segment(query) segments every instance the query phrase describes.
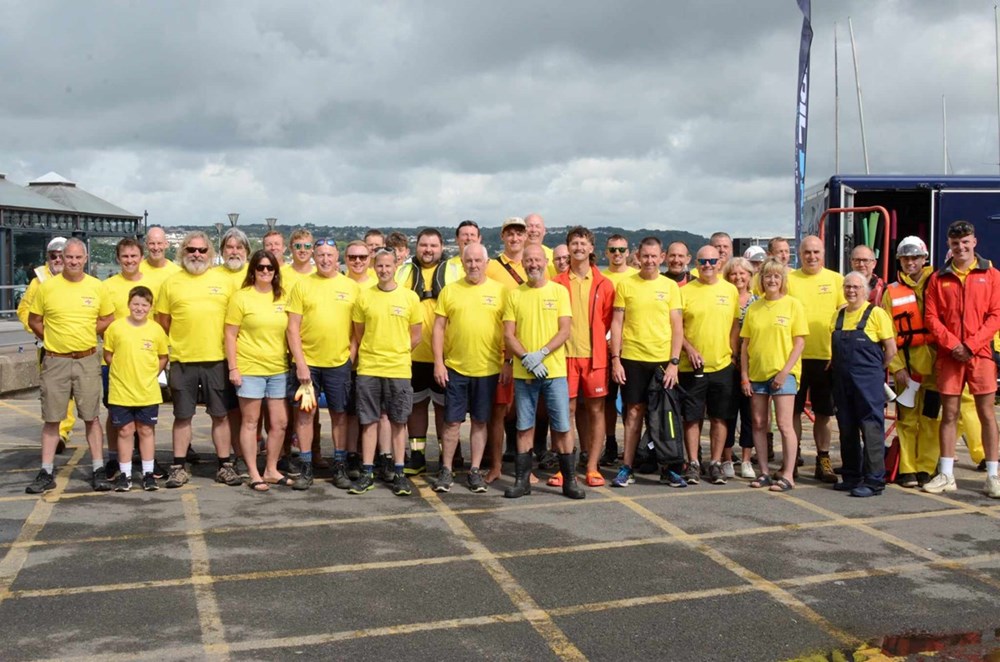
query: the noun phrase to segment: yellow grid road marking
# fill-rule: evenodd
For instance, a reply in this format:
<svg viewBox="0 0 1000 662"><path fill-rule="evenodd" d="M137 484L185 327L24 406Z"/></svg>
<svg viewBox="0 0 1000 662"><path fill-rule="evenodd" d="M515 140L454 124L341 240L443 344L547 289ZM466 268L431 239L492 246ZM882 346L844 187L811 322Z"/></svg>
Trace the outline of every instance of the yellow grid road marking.
<svg viewBox="0 0 1000 662"><path fill-rule="evenodd" d="M191 561L191 579L194 589L204 652L209 659L229 660L229 649L225 640L224 628L215 594L211 572L209 551L203 535L192 535L187 538ZM201 521L196 492L189 492L182 495L182 503L184 510L185 521L190 528L201 529Z"/></svg>
<svg viewBox="0 0 1000 662"><path fill-rule="evenodd" d="M30 418L36 422L41 422L42 420L38 411L33 411L18 405L14 405L5 400L0 400L0 407L19 413Z"/></svg>

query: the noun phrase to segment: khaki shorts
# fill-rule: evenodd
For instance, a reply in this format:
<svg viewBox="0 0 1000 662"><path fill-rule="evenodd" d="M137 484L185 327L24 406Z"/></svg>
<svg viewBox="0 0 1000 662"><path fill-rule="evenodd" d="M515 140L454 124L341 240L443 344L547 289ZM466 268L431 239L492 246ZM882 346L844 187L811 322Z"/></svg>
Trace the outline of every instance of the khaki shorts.
<svg viewBox="0 0 1000 662"><path fill-rule="evenodd" d="M102 392L101 370L99 352L80 359L46 356L42 360L40 380L41 412L43 420L47 423L59 423L65 418L70 398L75 400L79 418L86 422L98 418Z"/></svg>

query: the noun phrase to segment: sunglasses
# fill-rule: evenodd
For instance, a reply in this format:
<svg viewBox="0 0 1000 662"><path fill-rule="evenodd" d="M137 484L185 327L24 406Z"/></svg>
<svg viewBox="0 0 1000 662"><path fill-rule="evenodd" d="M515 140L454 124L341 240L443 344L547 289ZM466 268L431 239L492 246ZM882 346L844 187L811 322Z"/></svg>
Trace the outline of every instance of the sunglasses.
<svg viewBox="0 0 1000 662"><path fill-rule="evenodd" d="M698 258L697 260L700 265L704 265L715 266L718 262L720 258Z"/></svg>
<svg viewBox="0 0 1000 662"><path fill-rule="evenodd" d="M293 248L296 250L304 250L311 249L313 245L312 243L301 243L295 242L297 243L293 243Z"/></svg>
<svg viewBox="0 0 1000 662"><path fill-rule="evenodd" d="M349 254L345 257L349 260L355 261L356 260L367 260L369 256L366 254L362 255L354 254Z"/></svg>
<svg viewBox="0 0 1000 662"><path fill-rule="evenodd" d="M61 260L62 258L62 253L58 251L48 252L48 259L53 260Z"/></svg>
<svg viewBox="0 0 1000 662"><path fill-rule="evenodd" d="M268 264L259 264L255 266L255 271L260 272L271 272L275 271L274 265Z"/></svg>
<svg viewBox="0 0 1000 662"><path fill-rule="evenodd" d="M188 246L184 248L188 254L192 254L196 253L201 254L207 254L209 249L206 247L198 247Z"/></svg>
<svg viewBox="0 0 1000 662"><path fill-rule="evenodd" d="M607 251L612 254L617 253L623 254L628 251L628 247L607 247Z"/></svg>
<svg viewBox="0 0 1000 662"><path fill-rule="evenodd" d="M336 248L336 241L332 238L325 238L323 239L315 240L313 245L317 247L324 246L328 246Z"/></svg>
<svg viewBox="0 0 1000 662"><path fill-rule="evenodd" d="M373 254L377 256L387 254L393 255L395 258L395 252L393 249L385 247L379 247Z"/></svg>

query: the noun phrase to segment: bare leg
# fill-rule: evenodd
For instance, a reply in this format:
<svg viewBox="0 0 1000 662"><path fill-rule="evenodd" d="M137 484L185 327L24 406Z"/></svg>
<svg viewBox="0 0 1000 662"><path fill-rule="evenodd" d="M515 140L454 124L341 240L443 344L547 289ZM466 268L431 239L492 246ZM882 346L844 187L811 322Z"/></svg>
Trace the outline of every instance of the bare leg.
<svg viewBox="0 0 1000 662"><path fill-rule="evenodd" d="M623 460L625 466L632 467L635 457L637 447L639 442L640 434L646 410L646 404L627 404L625 414L625 446Z"/></svg>
<svg viewBox="0 0 1000 662"><path fill-rule="evenodd" d="M257 432L261 409L262 400L239 397L241 413L241 424L239 441L243 457L246 463L250 482L261 482L262 478L258 470L256 459L257 451ZM213 418L213 433L215 420Z"/></svg>
<svg viewBox="0 0 1000 662"><path fill-rule="evenodd" d="M782 475L790 484L794 484L794 472L796 465L796 454L798 446L798 438L795 432L793 423L794 395L777 395L772 398L775 404L775 417L782 440L782 448L783 458ZM758 448L758 458L761 452ZM764 457L766 458L766 451Z"/></svg>

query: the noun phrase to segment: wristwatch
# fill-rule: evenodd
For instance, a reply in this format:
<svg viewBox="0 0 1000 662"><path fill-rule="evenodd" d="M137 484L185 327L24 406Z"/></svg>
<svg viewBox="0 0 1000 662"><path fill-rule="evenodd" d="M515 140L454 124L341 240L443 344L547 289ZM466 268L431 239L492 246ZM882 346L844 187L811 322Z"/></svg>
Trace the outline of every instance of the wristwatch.
<svg viewBox="0 0 1000 662"><path fill-rule="evenodd" d="M669 362L670 364L675 366L679 365L679 358L677 357L672 357Z"/></svg>

